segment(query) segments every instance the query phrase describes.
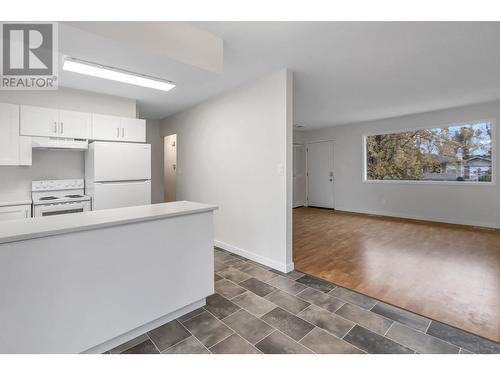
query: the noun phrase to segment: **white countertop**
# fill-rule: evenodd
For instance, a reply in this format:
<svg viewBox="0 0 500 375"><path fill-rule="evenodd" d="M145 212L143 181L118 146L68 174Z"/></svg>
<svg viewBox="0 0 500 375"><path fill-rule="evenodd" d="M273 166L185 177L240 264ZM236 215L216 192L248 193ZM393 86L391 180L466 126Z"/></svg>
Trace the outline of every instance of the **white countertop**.
<svg viewBox="0 0 500 375"><path fill-rule="evenodd" d="M217 206L187 201L179 201L166 203L102 210L70 214L14 220L9 220L0 222L0 244L62 234L67 233L126 224L192 214L217 210Z"/></svg>
<svg viewBox="0 0 500 375"><path fill-rule="evenodd" d="M30 199L21 199L17 198L9 199L5 199L3 196L0 201L0 207L14 206L19 205L30 205L32 204L32 200Z"/></svg>

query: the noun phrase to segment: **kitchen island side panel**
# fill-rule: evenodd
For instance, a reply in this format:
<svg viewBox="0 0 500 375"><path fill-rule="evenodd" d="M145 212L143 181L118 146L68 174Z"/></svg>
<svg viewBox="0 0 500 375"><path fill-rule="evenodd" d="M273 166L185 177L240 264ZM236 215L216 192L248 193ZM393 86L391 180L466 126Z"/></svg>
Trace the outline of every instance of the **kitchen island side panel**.
<svg viewBox="0 0 500 375"><path fill-rule="evenodd" d="M79 353L106 342L205 298L213 293L213 211L160 219L0 244L0 353Z"/></svg>

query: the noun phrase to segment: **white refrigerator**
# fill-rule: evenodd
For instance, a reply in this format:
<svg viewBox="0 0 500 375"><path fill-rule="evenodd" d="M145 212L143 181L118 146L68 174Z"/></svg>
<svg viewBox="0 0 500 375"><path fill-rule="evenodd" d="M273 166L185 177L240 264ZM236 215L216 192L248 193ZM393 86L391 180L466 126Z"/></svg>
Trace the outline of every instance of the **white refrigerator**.
<svg viewBox="0 0 500 375"><path fill-rule="evenodd" d="M92 197L92 209L96 210L131 206L146 205L151 203L151 145L135 143L101 142L92 142L85 154L85 192Z"/></svg>

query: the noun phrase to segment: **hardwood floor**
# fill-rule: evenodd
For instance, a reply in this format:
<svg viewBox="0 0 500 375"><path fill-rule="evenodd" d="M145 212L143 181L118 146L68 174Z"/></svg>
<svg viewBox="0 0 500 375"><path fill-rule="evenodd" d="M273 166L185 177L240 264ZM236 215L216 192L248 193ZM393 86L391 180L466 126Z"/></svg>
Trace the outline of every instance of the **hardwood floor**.
<svg viewBox="0 0 500 375"><path fill-rule="evenodd" d="M362 215L315 208L298 208L294 211L294 260L296 270L313 275L394 305L496 341L500 343L500 232L450 225Z"/></svg>

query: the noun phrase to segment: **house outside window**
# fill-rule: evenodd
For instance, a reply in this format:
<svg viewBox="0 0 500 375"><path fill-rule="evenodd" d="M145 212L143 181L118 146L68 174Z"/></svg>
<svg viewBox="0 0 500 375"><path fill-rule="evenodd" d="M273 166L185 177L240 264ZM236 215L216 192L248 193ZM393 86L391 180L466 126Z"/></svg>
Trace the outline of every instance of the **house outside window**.
<svg viewBox="0 0 500 375"><path fill-rule="evenodd" d="M438 127L405 131L392 133L368 135L364 137L365 165L364 180L368 182L401 181L437 183L441 182L472 183L482 184L494 182L494 120L488 120Z"/></svg>

